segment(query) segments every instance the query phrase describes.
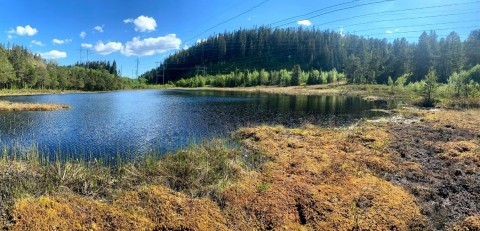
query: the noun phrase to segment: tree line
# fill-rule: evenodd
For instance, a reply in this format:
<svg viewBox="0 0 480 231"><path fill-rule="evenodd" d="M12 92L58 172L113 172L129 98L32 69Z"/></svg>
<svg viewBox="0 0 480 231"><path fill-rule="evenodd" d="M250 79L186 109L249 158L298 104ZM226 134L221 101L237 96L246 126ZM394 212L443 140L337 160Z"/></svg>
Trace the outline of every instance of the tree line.
<svg viewBox="0 0 480 231"><path fill-rule="evenodd" d="M302 71L300 65L295 65L292 70L283 69L276 71L266 71L265 69L249 71L237 71L226 74L199 76L200 75L190 78L183 78L173 83L177 86L182 87L202 87L206 86L221 87L240 87L263 86L285 86L308 85L334 83L340 81L345 81L346 79L345 75L336 71L336 69L327 72L319 70Z"/></svg>
<svg viewBox="0 0 480 231"><path fill-rule="evenodd" d="M42 59L40 55L34 54L22 46L14 45L10 48L6 48L5 46L0 44L0 89L19 89L23 88L36 89L82 90L85 91L99 91L114 90L137 87L141 85L138 80L121 77L118 74L115 60L111 65L110 62L100 61L81 63L69 66L59 66L56 62L52 61L48 62Z"/></svg>
<svg viewBox="0 0 480 231"><path fill-rule="evenodd" d="M457 32L451 32L447 37L439 39L435 31L425 32L421 34L417 43L408 42L405 38L396 39L389 43L387 39L367 38L349 34L345 35L329 30L308 29L298 28L274 29L267 27L260 27L255 29L245 29L213 35L206 39L187 49L179 51L171 55L163 62L161 66L144 73L141 77L146 79L148 83L156 83L157 77L165 69L165 81L172 81L202 75L232 75L229 73L248 72L264 69L269 72L284 69L289 69L299 63L301 70L323 70L327 72L335 69L345 74L348 82L353 83L387 83L389 76L393 81L406 74L411 74L408 81L415 82L424 79L430 69L435 69L439 82L446 83L451 75L462 70L467 70L480 63L480 30L473 30L466 40L462 42Z"/></svg>

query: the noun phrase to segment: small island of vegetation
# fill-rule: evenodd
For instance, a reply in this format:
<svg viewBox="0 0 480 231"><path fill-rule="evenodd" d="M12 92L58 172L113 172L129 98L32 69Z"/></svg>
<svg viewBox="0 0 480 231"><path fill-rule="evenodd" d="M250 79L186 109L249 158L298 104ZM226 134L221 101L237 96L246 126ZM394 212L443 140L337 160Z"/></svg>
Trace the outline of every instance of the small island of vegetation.
<svg viewBox="0 0 480 231"><path fill-rule="evenodd" d="M0 101L0 111L45 111L58 110L67 109L71 108L67 105L53 104L45 104L27 103L23 103L4 101Z"/></svg>

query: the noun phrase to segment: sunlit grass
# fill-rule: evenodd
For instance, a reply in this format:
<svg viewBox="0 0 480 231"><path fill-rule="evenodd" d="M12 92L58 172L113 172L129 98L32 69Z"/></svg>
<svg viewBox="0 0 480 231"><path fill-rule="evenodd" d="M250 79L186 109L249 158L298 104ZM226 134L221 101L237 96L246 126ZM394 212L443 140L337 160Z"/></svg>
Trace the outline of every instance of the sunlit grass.
<svg viewBox="0 0 480 231"><path fill-rule="evenodd" d="M45 104L27 103L11 102L2 100L1 102L0 100L0 111L44 111L59 110L70 109L70 106L66 105L56 104Z"/></svg>

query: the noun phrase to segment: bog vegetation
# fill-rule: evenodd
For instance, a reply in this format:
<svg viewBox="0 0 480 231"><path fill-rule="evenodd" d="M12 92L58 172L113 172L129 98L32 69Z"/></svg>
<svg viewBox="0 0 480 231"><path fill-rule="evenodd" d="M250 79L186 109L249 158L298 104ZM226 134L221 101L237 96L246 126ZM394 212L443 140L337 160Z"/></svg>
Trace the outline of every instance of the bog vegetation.
<svg viewBox="0 0 480 231"><path fill-rule="evenodd" d="M309 125L292 129L263 126L239 129L232 137L240 144L234 147L219 139L205 142L163 157L148 155L141 159L109 166L100 160L82 161L73 160L63 161L45 161L35 149L11 157L6 151L0 160L1 223L4 228L15 230L88 230L92 229L155 230L249 230L254 229L339 230L423 230L427 229L478 230L480 216L474 212L480 209L478 203L469 203L480 195L475 187L464 188L466 181L470 185L478 185L480 178L477 169L480 162L478 129L478 110L431 112L399 109L389 122L364 122L350 129L326 129ZM414 140L421 136L426 138L415 142L399 142L405 140Z"/></svg>

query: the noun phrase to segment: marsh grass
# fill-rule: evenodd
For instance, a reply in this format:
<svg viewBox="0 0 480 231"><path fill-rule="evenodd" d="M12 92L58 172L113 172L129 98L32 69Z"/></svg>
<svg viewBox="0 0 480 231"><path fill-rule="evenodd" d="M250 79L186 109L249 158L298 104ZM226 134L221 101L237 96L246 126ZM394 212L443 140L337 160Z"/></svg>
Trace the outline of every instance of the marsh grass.
<svg viewBox="0 0 480 231"><path fill-rule="evenodd" d="M44 111L61 110L70 109L70 106L66 105L56 104L43 104L25 103L11 102L3 100L1 101L0 102L0 111Z"/></svg>
<svg viewBox="0 0 480 231"><path fill-rule="evenodd" d="M151 150L147 153L141 153L135 150L127 154L119 153L113 158L92 157L87 150L81 155L57 151L54 155L40 152L37 144L32 144L29 148L11 147L3 146L0 164L0 214L4 214L0 219L0 224L5 225L12 221L8 210L18 202L26 198L36 198L47 195L55 195L70 194L102 201L112 202L117 196L147 185L164 185L176 191L182 192L195 198L200 197L219 200L222 189L234 182L244 165L237 149L230 147L225 140L215 139L209 141L205 141L174 152L165 154L157 150Z"/></svg>

